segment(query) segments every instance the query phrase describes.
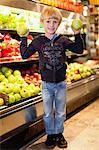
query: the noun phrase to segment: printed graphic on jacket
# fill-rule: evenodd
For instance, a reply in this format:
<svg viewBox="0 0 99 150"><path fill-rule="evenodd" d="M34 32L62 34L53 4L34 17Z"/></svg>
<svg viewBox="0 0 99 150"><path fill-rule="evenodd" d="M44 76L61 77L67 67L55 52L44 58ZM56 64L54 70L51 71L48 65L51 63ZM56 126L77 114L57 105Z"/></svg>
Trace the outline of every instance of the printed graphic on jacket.
<svg viewBox="0 0 99 150"><path fill-rule="evenodd" d="M53 43L51 42L47 42L49 43L46 43L42 51L43 61L45 67L50 70L53 70L53 68L56 70L58 70L63 67L63 63L65 62L65 53L63 49L62 45L58 44L60 43L55 42L53 47Z"/></svg>

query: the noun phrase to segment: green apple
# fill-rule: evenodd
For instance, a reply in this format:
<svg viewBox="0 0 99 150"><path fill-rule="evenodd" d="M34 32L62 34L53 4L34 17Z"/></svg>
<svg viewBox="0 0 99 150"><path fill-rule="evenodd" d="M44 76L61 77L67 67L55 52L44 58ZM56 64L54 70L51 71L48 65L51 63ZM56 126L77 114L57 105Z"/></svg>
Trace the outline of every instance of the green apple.
<svg viewBox="0 0 99 150"><path fill-rule="evenodd" d="M25 80L23 84L21 84L22 89L23 88L27 88L28 87L28 83L26 83Z"/></svg>
<svg viewBox="0 0 99 150"><path fill-rule="evenodd" d="M21 36L22 35L26 35L27 34L29 30L27 25L24 23L20 23L17 27L17 33Z"/></svg>
<svg viewBox="0 0 99 150"><path fill-rule="evenodd" d="M6 86L8 84L5 82L1 82L0 85L2 85Z"/></svg>
<svg viewBox="0 0 99 150"><path fill-rule="evenodd" d="M19 84L17 83L14 84L13 92L16 93L20 93L21 88Z"/></svg>
<svg viewBox="0 0 99 150"><path fill-rule="evenodd" d="M25 83L25 81L21 76L17 75L16 77L15 75L16 81L17 83L21 84Z"/></svg>
<svg viewBox="0 0 99 150"><path fill-rule="evenodd" d="M15 102L15 98L13 94L9 94L9 99L8 100L9 104L14 103Z"/></svg>
<svg viewBox="0 0 99 150"><path fill-rule="evenodd" d="M13 73L14 76L18 76L17 75L21 76L21 72L19 70L15 70Z"/></svg>
<svg viewBox="0 0 99 150"><path fill-rule="evenodd" d="M4 99L2 98L0 98L0 106L3 106L4 104Z"/></svg>
<svg viewBox="0 0 99 150"><path fill-rule="evenodd" d="M0 82L4 80L5 78L5 77L2 73L0 76Z"/></svg>
<svg viewBox="0 0 99 150"><path fill-rule="evenodd" d="M30 86L28 86L27 89L30 93L30 96L32 96L36 93L34 93L34 89Z"/></svg>
<svg viewBox="0 0 99 150"><path fill-rule="evenodd" d="M39 86L35 86L34 91L35 94L37 94L41 91L40 90Z"/></svg>
<svg viewBox="0 0 99 150"><path fill-rule="evenodd" d="M88 70L86 73L86 76L90 76L91 74L90 70L89 72Z"/></svg>
<svg viewBox="0 0 99 150"><path fill-rule="evenodd" d="M9 94L9 93L13 92L14 85L11 83L10 83L6 84L6 86L5 93Z"/></svg>
<svg viewBox="0 0 99 150"><path fill-rule="evenodd" d="M9 68L5 66L4 65L1 69L1 70L3 74L7 71L8 71Z"/></svg>
<svg viewBox="0 0 99 150"><path fill-rule="evenodd" d="M82 74L81 72L81 77L84 78L86 77L86 73L84 71Z"/></svg>
<svg viewBox="0 0 99 150"><path fill-rule="evenodd" d="M78 30L82 28L83 26L83 24L81 20L79 19L74 19L72 22L71 27L76 30Z"/></svg>
<svg viewBox="0 0 99 150"><path fill-rule="evenodd" d="M3 81L2 79L2 82L8 83L8 79L6 77Z"/></svg>
<svg viewBox="0 0 99 150"><path fill-rule="evenodd" d="M3 74L0 70L0 75L4 75Z"/></svg>
<svg viewBox="0 0 99 150"><path fill-rule="evenodd" d="M29 86L31 88L34 90L35 89L35 85L32 83L30 83Z"/></svg>
<svg viewBox="0 0 99 150"><path fill-rule="evenodd" d="M79 70L80 73L84 72L83 71L83 67L80 67Z"/></svg>
<svg viewBox="0 0 99 150"><path fill-rule="evenodd" d="M81 75L79 74L75 74L74 78L72 78L76 81L80 79L81 79Z"/></svg>
<svg viewBox="0 0 99 150"><path fill-rule="evenodd" d="M14 93L15 101L17 101L21 100L21 95L19 93L16 93L15 95Z"/></svg>
<svg viewBox="0 0 99 150"><path fill-rule="evenodd" d="M8 76L8 81L11 83L15 83L16 79L14 75L13 76L12 74Z"/></svg>
<svg viewBox="0 0 99 150"><path fill-rule="evenodd" d="M6 77L10 76L12 73L13 72L12 69L8 69L4 74Z"/></svg>
<svg viewBox="0 0 99 150"><path fill-rule="evenodd" d="M24 88L22 88L20 92L20 95L24 98L30 97L31 95L29 91L30 90L28 90Z"/></svg>
<svg viewBox="0 0 99 150"><path fill-rule="evenodd" d="M3 93L5 90L5 86L2 84L0 84L0 93Z"/></svg>

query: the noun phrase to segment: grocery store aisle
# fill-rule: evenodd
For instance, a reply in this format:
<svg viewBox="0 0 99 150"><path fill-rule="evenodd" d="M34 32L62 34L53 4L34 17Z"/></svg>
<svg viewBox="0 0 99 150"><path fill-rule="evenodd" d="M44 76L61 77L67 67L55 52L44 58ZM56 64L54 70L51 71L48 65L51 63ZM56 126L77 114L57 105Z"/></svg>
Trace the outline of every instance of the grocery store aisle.
<svg viewBox="0 0 99 150"><path fill-rule="evenodd" d="M65 127L64 134L64 135L68 142L68 148L63 149L66 150L99 150L99 97L98 99L79 112L74 115L69 119L65 122L64 127ZM33 141L27 145L23 148L20 149L22 150L47 150L47 149L44 144L44 142L46 139L46 135L44 136L35 142L33 144ZM56 146L53 150L59 150L61 149Z"/></svg>

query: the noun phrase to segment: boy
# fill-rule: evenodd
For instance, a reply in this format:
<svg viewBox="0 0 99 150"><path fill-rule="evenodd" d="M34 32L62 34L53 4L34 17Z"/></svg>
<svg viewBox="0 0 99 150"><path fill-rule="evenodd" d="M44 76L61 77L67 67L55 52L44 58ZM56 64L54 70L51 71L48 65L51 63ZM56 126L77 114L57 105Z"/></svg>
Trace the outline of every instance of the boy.
<svg viewBox="0 0 99 150"><path fill-rule="evenodd" d="M40 20L43 25L45 30L45 34L43 35L39 35L38 37L34 38L30 45L27 48L27 40L26 36L29 34L24 35L20 35L21 37L21 42L20 49L23 60L29 57L38 50L39 56L39 63L40 71L42 79L42 95L44 110L44 116L45 130L47 135L47 139L45 143L48 148L52 148L56 145L61 148L66 148L67 146L67 142L62 134L64 130L63 123L64 125L64 120L66 117L66 83L65 79L66 75L66 66L65 62L66 58L65 53L66 49L68 49L76 53L82 53L83 51L83 44L82 39L80 34L80 30L73 30L75 35L75 42L70 41L68 38L62 35L58 35L57 36L56 31L61 22L62 18L62 16L60 12L57 8L51 7L44 7L44 8L41 14Z"/></svg>

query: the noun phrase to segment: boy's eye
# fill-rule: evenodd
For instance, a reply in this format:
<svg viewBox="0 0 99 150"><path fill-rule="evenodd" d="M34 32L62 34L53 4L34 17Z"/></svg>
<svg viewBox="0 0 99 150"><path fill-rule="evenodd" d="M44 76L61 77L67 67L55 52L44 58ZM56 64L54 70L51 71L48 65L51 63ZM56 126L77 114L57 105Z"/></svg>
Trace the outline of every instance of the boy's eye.
<svg viewBox="0 0 99 150"><path fill-rule="evenodd" d="M46 20L46 23L51 23L51 21L50 20ZM55 24L59 22L57 20L52 22L55 23Z"/></svg>
<svg viewBox="0 0 99 150"><path fill-rule="evenodd" d="M45 22L49 23L51 21L48 20Z"/></svg>
<svg viewBox="0 0 99 150"><path fill-rule="evenodd" d="M54 23L58 23L58 21L54 21Z"/></svg>

